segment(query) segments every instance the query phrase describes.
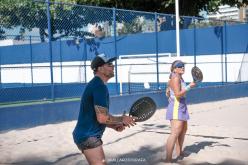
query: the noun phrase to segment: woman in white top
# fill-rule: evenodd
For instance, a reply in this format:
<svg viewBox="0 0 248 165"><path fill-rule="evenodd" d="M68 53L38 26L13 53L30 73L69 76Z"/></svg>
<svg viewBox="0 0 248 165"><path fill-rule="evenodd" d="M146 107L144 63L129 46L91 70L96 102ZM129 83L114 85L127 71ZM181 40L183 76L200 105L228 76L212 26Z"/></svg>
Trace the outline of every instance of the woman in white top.
<svg viewBox="0 0 248 165"><path fill-rule="evenodd" d="M186 92L188 91L196 85L193 81L188 85L187 86L182 77L185 71L185 65L182 61L178 60L177 60L172 63L170 79L168 83L168 88L169 92L167 94L169 93L168 98L169 96L169 102L166 114L166 120L170 120L171 128L171 133L169 136L167 140L166 149L166 162L171 162L172 160L172 154L174 149L175 143L176 145L176 150L177 156L183 156L182 148L185 136L187 129L187 120L189 120L189 115L186 102Z"/></svg>

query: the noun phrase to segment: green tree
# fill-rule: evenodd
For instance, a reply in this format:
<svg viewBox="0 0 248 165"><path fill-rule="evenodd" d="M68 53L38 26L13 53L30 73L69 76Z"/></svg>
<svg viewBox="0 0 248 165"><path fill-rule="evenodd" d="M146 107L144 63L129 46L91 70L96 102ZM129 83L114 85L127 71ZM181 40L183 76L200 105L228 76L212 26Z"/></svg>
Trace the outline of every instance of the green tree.
<svg viewBox="0 0 248 165"><path fill-rule="evenodd" d="M79 4L109 7L121 8L126 9L143 11L154 12L170 14L174 14L175 12L175 1L173 0L77 0L76 2ZM179 0L180 10L180 15L189 16L198 16L198 15L201 10L206 10L204 11L210 12L218 10L218 6L226 4L231 6L235 6L240 7L248 4L248 0Z"/></svg>
<svg viewBox="0 0 248 165"><path fill-rule="evenodd" d="M20 40L25 33L26 29L30 31L34 28L38 28L42 41L43 33L44 33L46 28L47 28L46 23L46 9L44 5L36 4L35 5L33 1L27 0L19 0L15 1L11 0L2 0L0 6L0 27L4 32L2 33L5 33L4 29L14 30L19 29L19 36L17 36Z"/></svg>
<svg viewBox="0 0 248 165"><path fill-rule="evenodd" d="M6 31L12 30L16 34L19 29L18 35L15 39L22 39L26 31L34 31L34 29L38 29L39 37L43 43L48 36L47 31L47 18L46 3L42 2L38 2L31 0L0 0L0 39L6 39ZM99 8L98 9L88 6L68 5L60 3L51 4L51 24L52 40L57 40L58 38L70 36L78 36L93 35L84 30L87 25L102 22L108 22L110 26L112 23L112 16L113 14L111 9ZM61 0L61 2L96 6L111 7L126 9L161 13L174 14L175 6L174 0ZM224 4L228 4L232 6L236 5L238 7L247 5L247 0L180 0L180 15L193 16L197 16L200 10L204 10L208 12L217 10L219 5ZM128 27L123 32L129 31L131 27L137 27L135 21L139 15L145 16L143 14L118 10L118 14L117 21L128 23ZM140 26L133 31L136 32L140 30ZM150 17L153 15L147 15L144 17ZM147 18L151 20L154 18ZM55 0L51 0L53 3Z"/></svg>
<svg viewBox="0 0 248 165"><path fill-rule="evenodd" d="M40 2L36 2L32 0L1 0L0 5L0 39L6 39L6 31L12 31L15 36L15 39L22 39L26 31L31 31L38 28L38 32L41 40L43 43L48 36L47 28L48 30L47 19L47 7L46 3ZM89 17L94 11L92 10L86 10L82 7L71 5L55 4L50 6L51 20L51 25L52 41L65 36L85 35L85 33L80 30L83 26L88 24L90 22ZM98 20L97 18L93 18L93 22ZM74 0L66 0L69 2L74 2ZM19 29L19 32L16 31Z"/></svg>

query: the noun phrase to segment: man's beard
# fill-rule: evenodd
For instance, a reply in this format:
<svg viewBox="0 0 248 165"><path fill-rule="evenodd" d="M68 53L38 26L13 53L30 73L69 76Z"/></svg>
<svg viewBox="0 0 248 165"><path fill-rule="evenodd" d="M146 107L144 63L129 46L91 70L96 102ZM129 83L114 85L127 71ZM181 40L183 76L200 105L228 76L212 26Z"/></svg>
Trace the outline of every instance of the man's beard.
<svg viewBox="0 0 248 165"><path fill-rule="evenodd" d="M114 73L112 72L108 74L105 74L105 76L109 78L109 79L113 77L114 77Z"/></svg>

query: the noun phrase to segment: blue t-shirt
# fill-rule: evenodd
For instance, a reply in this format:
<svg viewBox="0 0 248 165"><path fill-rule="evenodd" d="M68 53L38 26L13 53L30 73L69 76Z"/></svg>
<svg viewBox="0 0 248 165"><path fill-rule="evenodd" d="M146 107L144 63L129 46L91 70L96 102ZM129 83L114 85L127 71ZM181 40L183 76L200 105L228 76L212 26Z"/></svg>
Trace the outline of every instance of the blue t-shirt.
<svg viewBox="0 0 248 165"><path fill-rule="evenodd" d="M106 125L102 124L97 121L96 113L94 107L94 105L98 105L107 108L108 111L109 107L109 94L107 86L104 83L98 76L95 76L87 85L81 99L80 108L80 110L77 123L75 128L73 132L73 138L75 143L78 144L82 142L88 138L93 136L101 138L106 127Z"/></svg>

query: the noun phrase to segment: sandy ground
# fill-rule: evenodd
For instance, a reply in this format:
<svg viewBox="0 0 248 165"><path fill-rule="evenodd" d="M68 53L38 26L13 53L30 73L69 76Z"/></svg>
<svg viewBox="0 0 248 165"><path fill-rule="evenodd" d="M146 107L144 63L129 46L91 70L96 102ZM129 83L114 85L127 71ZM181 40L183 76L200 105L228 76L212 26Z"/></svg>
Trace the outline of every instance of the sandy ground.
<svg viewBox="0 0 248 165"><path fill-rule="evenodd" d="M248 164L248 97L245 98L233 99L223 101L203 103L199 104L189 105L189 109L191 118L189 122L189 126L184 146L184 150L188 155L181 159L175 159L176 164L225 164L235 165ZM75 125L76 121L47 125L28 129L3 132L0 135L0 164L20 164L27 165L31 164L38 165L44 164L71 165L87 164L86 159L82 156L73 142L71 133ZM120 133L116 132L110 128L106 130L103 137L105 154L109 164L126 164L159 165L164 164L165 154L165 143L170 131L170 127L169 122L165 120L165 108L157 111L153 117L147 121L138 123L136 126L127 129Z"/></svg>

